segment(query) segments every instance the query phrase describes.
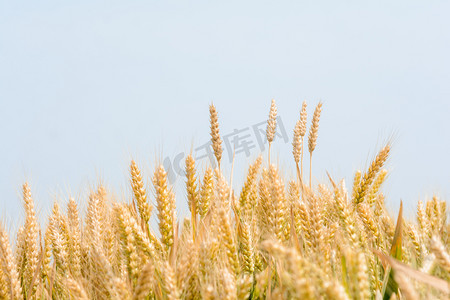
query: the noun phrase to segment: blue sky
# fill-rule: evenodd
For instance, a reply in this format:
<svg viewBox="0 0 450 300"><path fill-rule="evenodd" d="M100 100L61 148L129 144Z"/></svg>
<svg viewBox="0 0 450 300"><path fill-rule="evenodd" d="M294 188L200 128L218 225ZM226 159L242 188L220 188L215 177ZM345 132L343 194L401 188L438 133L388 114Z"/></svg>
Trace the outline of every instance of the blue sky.
<svg viewBox="0 0 450 300"><path fill-rule="evenodd" d="M326 180L326 170L335 178L345 178L349 186L355 169L365 169L385 141L393 139L393 151L387 167L391 173L384 188L387 204L394 214L401 198L405 203L405 211L411 215L418 200L436 194L448 200L450 181L450 117L450 34L449 3L445 1L378 1L374 4L355 1L188 1L78 1L70 3L58 1L1 1L0 7L0 217L13 227L22 216L20 186L26 179L30 182L40 216L46 216L55 200L64 204L71 194L84 206L88 189L101 180L120 198L130 198L127 169L131 158L137 159L148 183L156 163L206 143L209 139L208 106L213 101L218 108L222 134L253 127L267 118L271 98L276 98L280 118L289 136L289 143L281 139L275 142L273 156L288 175L293 174L291 147L292 131L303 100L308 101L310 116L318 100L324 103L317 148L314 154L313 171L316 182ZM256 157L259 147L255 144L251 154L237 154L233 182L241 182L245 174L245 166ZM182 189L184 179L177 179L175 185L181 215L186 213L186 198ZM230 174L231 166L227 161L225 171ZM204 167L205 160L198 162Z"/></svg>

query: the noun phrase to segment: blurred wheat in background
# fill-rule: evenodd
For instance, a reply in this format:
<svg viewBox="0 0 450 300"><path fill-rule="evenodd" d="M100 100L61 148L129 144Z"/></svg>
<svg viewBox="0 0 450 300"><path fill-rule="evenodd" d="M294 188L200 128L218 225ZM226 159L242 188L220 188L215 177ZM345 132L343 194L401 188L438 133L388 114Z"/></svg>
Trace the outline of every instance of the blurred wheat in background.
<svg viewBox="0 0 450 300"><path fill-rule="evenodd" d="M270 151L275 141L277 106L272 100L266 133L269 149L267 157L259 156L248 168L247 176L239 192L233 190L221 167L222 143L219 127L219 116L214 104L210 106L210 125L212 146L218 167L198 170L192 154L185 159L186 189L190 218L178 220L175 197L163 166L156 166L151 182L152 189L148 188L140 169L135 161L130 162L130 180L132 199L117 200L101 185L89 194L87 213L79 213L75 199L68 199L66 208L60 208L56 202L44 228L39 227L29 183L23 184L23 203L25 210L25 222L15 236L9 235L4 225L0 227L0 299L446 299L449 295L450 265L449 247L450 243L446 202L435 197L425 202L418 201L416 221L403 219L402 207L395 217L386 210L382 188L387 172L384 166L389 155L391 144L384 145L367 170L355 172L353 183L347 187L345 182L328 176L329 180L318 184L311 180L313 152L317 146L322 103L315 107L308 133L307 126L307 103L303 103L293 134L293 165L296 171L296 178L286 178L270 157ZM304 169L305 135L308 140L309 172ZM151 219L157 217L158 231L150 226Z"/></svg>

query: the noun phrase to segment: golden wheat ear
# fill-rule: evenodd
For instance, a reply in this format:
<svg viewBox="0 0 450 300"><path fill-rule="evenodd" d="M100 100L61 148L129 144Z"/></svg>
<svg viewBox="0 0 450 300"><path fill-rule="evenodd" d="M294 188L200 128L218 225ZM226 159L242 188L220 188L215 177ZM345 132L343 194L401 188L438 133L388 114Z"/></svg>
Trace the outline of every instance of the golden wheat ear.
<svg viewBox="0 0 450 300"><path fill-rule="evenodd" d="M185 160L186 182L186 187L188 202L188 206L191 213L192 231L194 241L195 240L197 225L197 214L199 210L199 193L197 185L196 171L195 166L195 161L192 155L193 154L189 154Z"/></svg>
<svg viewBox="0 0 450 300"><path fill-rule="evenodd" d="M25 256L27 264L25 270L24 278L26 286L31 290L31 294L27 294L30 296L36 292L36 283L33 279L36 272L39 267L38 265L39 261L39 248L38 239L40 230L35 211L33 199L31 195L31 190L29 184L25 183L23 186L23 199L25 210L26 215L25 226L25 233L26 247Z"/></svg>
<svg viewBox="0 0 450 300"><path fill-rule="evenodd" d="M296 123L294 130L292 146L293 146L293 153L295 164L296 162L297 176L299 177L299 181L303 181L302 175L303 173L303 157L304 147L303 143L304 137L306 133L307 111L306 110L307 106L306 101L303 101L302 108L300 114L300 119ZM299 165L300 162L300 167Z"/></svg>
<svg viewBox="0 0 450 300"><path fill-rule="evenodd" d="M201 219L205 218L205 217L209 210L211 204L211 200L213 195L214 189L214 184L213 171L211 167L208 167L205 172L203 179L203 182L201 188L201 192L199 208L199 212Z"/></svg>
<svg viewBox="0 0 450 300"><path fill-rule="evenodd" d="M23 298L22 291L18 269L12 251L7 233L0 223L0 258L1 266L0 275L5 275L6 278L1 278L6 281L5 289L2 293L5 298L8 294L11 299L19 299Z"/></svg>
<svg viewBox="0 0 450 300"><path fill-rule="evenodd" d="M174 224L176 223L175 218L175 197L173 193L169 188L167 181L167 174L162 165L155 170L153 180L153 184L155 191L155 196L157 204L158 215L159 223L159 227L161 235L161 239L162 243L166 246L167 252L173 244L174 240Z"/></svg>
<svg viewBox="0 0 450 300"><path fill-rule="evenodd" d="M434 236L432 237L431 248L432 252L434 253L440 266L447 272L450 273L450 256L447 252L441 240L438 236Z"/></svg>
<svg viewBox="0 0 450 300"><path fill-rule="evenodd" d="M133 299L134 300L146 299L147 296L154 296L154 294L153 290L155 286L155 269L154 262L150 261L143 267L140 275L137 282L137 285L134 292Z"/></svg>
<svg viewBox="0 0 450 300"><path fill-rule="evenodd" d="M320 117L322 109L322 104L323 103L319 102L315 109L312 120L312 122L309 133L308 146L309 151L310 155L310 167L309 186L311 189L312 181L312 155L317 143L318 132L319 126Z"/></svg>
<svg viewBox="0 0 450 300"><path fill-rule="evenodd" d="M240 215L248 216L252 213L252 208L256 208L257 194L257 178L262 161L262 157L260 155L248 169L246 180L240 194L239 198L239 202L238 211Z"/></svg>
<svg viewBox="0 0 450 300"><path fill-rule="evenodd" d="M272 99L269 113L269 117L267 122L266 135L267 140L269 144L268 153L268 160L270 166L270 159L271 145L274 139L276 131L276 127L277 107L274 99Z"/></svg>
<svg viewBox="0 0 450 300"><path fill-rule="evenodd" d="M150 219L152 210L152 206L148 203L147 198L147 192L142 178L141 173L137 165L134 160L131 161L130 172L131 178L130 180L134 196L134 200L136 201L136 205L138 209L139 215L142 221L142 225L144 230L148 231L148 223Z"/></svg>
<svg viewBox="0 0 450 300"><path fill-rule="evenodd" d="M292 152L296 166L297 176L299 181L301 176L301 171L299 165L301 159L302 145L303 140L300 134L301 122L299 119L296 123L294 130L293 136L293 140L292 144L293 148Z"/></svg>
<svg viewBox="0 0 450 300"><path fill-rule="evenodd" d="M222 153L223 151L222 146L222 142L219 131L218 113L213 103L209 107L210 115L210 119L211 139L212 145L216 159L218 163L219 169L220 169Z"/></svg>
<svg viewBox="0 0 450 300"><path fill-rule="evenodd" d="M376 157L372 162L369 168L366 172L361 179L358 187L356 190L355 195L353 201L356 204L363 202L369 189L379 172L382 168L388 157L390 150L390 145L388 144L382 148Z"/></svg>

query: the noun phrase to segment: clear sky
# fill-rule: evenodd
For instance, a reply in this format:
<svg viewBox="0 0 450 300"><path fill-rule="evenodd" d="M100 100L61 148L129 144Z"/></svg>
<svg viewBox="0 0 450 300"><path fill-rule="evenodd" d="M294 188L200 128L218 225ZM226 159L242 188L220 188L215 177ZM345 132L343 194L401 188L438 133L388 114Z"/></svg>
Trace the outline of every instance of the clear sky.
<svg viewBox="0 0 450 300"><path fill-rule="evenodd" d="M310 116L318 100L324 103L317 148L314 154L313 173L316 182L326 180L326 170L335 178L346 178L349 187L355 169L365 169L385 140L393 139L393 151L387 166L390 173L385 189L387 204L395 214L401 198L405 202L405 211L411 215L417 200L436 194L448 200L450 195L450 22L448 1L350 1L89 1L0 1L0 218L13 228L23 216L20 197L21 184L26 180L30 182L40 216L46 216L55 200L65 203L69 194L74 196L85 207L87 190L101 179L119 197L130 197L127 172L131 158L137 159L148 183L156 162L175 158L209 141L208 104L213 101L218 108L222 135L239 136L254 147L237 155L233 182L240 183L245 175L244 167L255 158L261 147L257 139L255 127L267 118L271 98L276 98L280 118L288 136L275 139L273 155L287 175L294 175L291 148L292 131L303 100L308 100ZM181 213L186 214L185 195L181 189L184 179L174 181ZM225 170L230 175L231 165L225 152ZM199 158L199 163L203 168L207 161Z"/></svg>

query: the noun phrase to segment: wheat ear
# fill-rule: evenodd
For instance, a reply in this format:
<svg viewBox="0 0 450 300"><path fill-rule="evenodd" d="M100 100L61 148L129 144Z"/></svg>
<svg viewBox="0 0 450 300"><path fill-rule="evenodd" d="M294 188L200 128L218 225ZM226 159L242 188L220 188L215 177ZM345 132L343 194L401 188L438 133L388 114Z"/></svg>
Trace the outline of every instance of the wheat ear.
<svg viewBox="0 0 450 300"><path fill-rule="evenodd" d="M154 262L150 260L143 268L137 282L137 285L134 292L133 299L134 300L146 299L147 296L151 293L152 293L152 287L153 287L155 283L154 276L155 271Z"/></svg>
<svg viewBox="0 0 450 300"><path fill-rule="evenodd" d="M115 204L114 209L116 216L116 220L119 230L121 238L122 243L122 247L124 255L127 261L127 265L129 277L134 286L137 282L136 283L139 273L139 262L140 262L136 246L136 241L131 222L130 218L126 214L126 210L123 205Z"/></svg>
<svg viewBox="0 0 450 300"><path fill-rule="evenodd" d="M249 167L247 175L246 180L240 194L239 201L239 208L240 214L247 215L251 212L252 207L255 207L257 198L257 184L256 180L258 175L258 172L262 162L262 158L260 155L253 164Z"/></svg>
<svg viewBox="0 0 450 300"><path fill-rule="evenodd" d="M276 125L277 109L276 104L274 99L272 99L271 104L269 115L269 118L267 123L266 134L267 140L269 144L268 154L268 158L269 164L270 166L270 155L271 145L274 139L276 130Z"/></svg>
<svg viewBox="0 0 450 300"><path fill-rule="evenodd" d="M237 299L249 299L249 298L251 294L254 282L253 276L245 274L244 273L239 279L237 283L238 292L237 293Z"/></svg>
<svg viewBox="0 0 450 300"><path fill-rule="evenodd" d="M199 284L198 263L199 256L198 249L198 245L194 244L194 242L187 237L183 246L184 251L178 255L182 256L180 257L176 267L176 275L179 289L180 289L183 299L194 299L197 297Z"/></svg>
<svg viewBox="0 0 450 300"><path fill-rule="evenodd" d="M214 189L213 172L211 168L212 167L208 167L205 172L202 185L201 188L201 194L199 208L199 213L202 219L205 217L210 207L212 195L213 195Z"/></svg>
<svg viewBox="0 0 450 300"><path fill-rule="evenodd" d="M86 293L86 292L82 286L75 280L73 278L67 277L63 282L69 293L74 299L83 300L88 300L89 298Z"/></svg>
<svg viewBox="0 0 450 300"><path fill-rule="evenodd" d="M337 210L338 210L339 217L343 225L344 229L347 233L349 238L352 243L352 247L355 246L359 246L360 244L358 237L357 229L356 224L356 219L353 213L353 209L351 208L349 203L347 191L345 188L344 181L341 181L341 186L339 187L336 185L329 175L328 175L331 182L334 188L334 196Z"/></svg>
<svg viewBox="0 0 450 300"><path fill-rule="evenodd" d="M264 167L262 171L262 176L259 182L259 196L257 208L258 223L258 227L259 227L262 234L266 234L272 232L272 227L274 216L274 206L271 200L271 197L269 171Z"/></svg>
<svg viewBox="0 0 450 300"><path fill-rule="evenodd" d="M429 236L430 228L429 222L427 217L423 203L420 199L418 202L417 213L417 222L420 230L421 236L421 237L424 241Z"/></svg>
<svg viewBox="0 0 450 300"><path fill-rule="evenodd" d="M52 243L51 236L50 226L48 223L44 234L44 239L43 258L42 273L42 277L43 279L47 278L50 278L51 268Z"/></svg>
<svg viewBox="0 0 450 300"><path fill-rule="evenodd" d="M88 206L88 210L86 218L86 226L85 230L90 239L89 243L95 245L100 245L101 241L101 237L102 231L103 226L101 216L101 205L99 197L96 193L91 193L89 196Z"/></svg>
<svg viewBox="0 0 450 300"><path fill-rule="evenodd" d="M134 160L132 160L130 168L131 178L131 184L134 196L140 217L142 221L142 225L145 231L149 231L148 223L150 219L152 210L152 206L148 204L147 198L147 194L140 170Z"/></svg>
<svg viewBox="0 0 450 300"><path fill-rule="evenodd" d="M307 104L305 100L302 104L302 108L300 114L300 128L299 132L301 139L301 156L300 160L301 160L300 164L301 164L300 168L301 174L301 178L303 181L303 163L304 143L304 137L306 133L307 125Z"/></svg>
<svg viewBox="0 0 450 300"><path fill-rule="evenodd" d="M50 237L52 245L52 249L56 267L58 275L61 274L66 275L68 270L69 262L68 239L63 230L64 226L61 221L61 217L58 204L56 201L52 209L52 214L50 218Z"/></svg>
<svg viewBox="0 0 450 300"><path fill-rule="evenodd" d="M174 196L172 192L169 188L167 184L167 175L165 170L163 166L158 166L154 174L153 181L155 192L155 196L157 204L158 215L159 223L159 227L161 235L161 239L163 243L168 250L173 244L174 240L174 228L175 204L175 200Z"/></svg>
<svg viewBox="0 0 450 300"><path fill-rule="evenodd" d="M196 174L195 165L195 161L192 155L190 153L186 159L185 163L186 179L187 177L186 186L188 202L188 206L191 212L192 231L193 235L193 240L195 240L197 223L197 213L199 210L199 195L198 191Z"/></svg>
<svg viewBox="0 0 450 300"><path fill-rule="evenodd" d="M322 109L322 104L323 103L319 102L315 109L313 116L312 122L309 133L308 145L310 156L310 168L309 185L311 189L312 181L312 156L313 152L315 149L317 141L319 125L319 122Z"/></svg>
<svg viewBox="0 0 450 300"><path fill-rule="evenodd" d="M27 286L32 283L34 275L38 267L39 253L39 249L37 240L39 235L39 228L34 207L34 202L31 195L31 191L27 182L23 186L23 199L25 208L26 216L25 226L26 236L26 246L27 244L26 253L27 262L26 275L25 273ZM34 293L35 291L35 285L28 288ZM33 295L26 295L31 297Z"/></svg>
<svg viewBox="0 0 450 300"><path fill-rule="evenodd" d="M6 275L8 282L9 287L9 292L11 299L22 299L22 290L19 278L19 274L18 271L9 241L8 235L0 223L0 265L3 265ZM0 267L0 273L3 272Z"/></svg>
<svg viewBox="0 0 450 300"><path fill-rule="evenodd" d="M68 213L68 223L70 232L69 253L69 258L71 266L71 270L74 277L77 278L81 275L81 239L80 222L79 218L77 205L74 199L70 197L69 201L67 215Z"/></svg>
<svg viewBox="0 0 450 300"><path fill-rule="evenodd" d="M301 122L299 119L296 123L294 130L292 146L293 146L293 151L294 160L296 165L296 169L299 182L301 179L301 173L299 165L301 157L302 147L302 138L300 134L301 126Z"/></svg>
<svg viewBox="0 0 450 300"><path fill-rule="evenodd" d="M209 107L210 115L210 119L211 139L212 145L216 159L218 163L219 168L220 170L220 166L223 149L222 148L222 142L219 131L218 113L213 103Z"/></svg>
<svg viewBox="0 0 450 300"><path fill-rule="evenodd" d="M410 279L405 273L406 272L395 272L394 274L394 278L398 285L402 293L402 298L400 299L414 300L418 300L420 299Z"/></svg>
<svg viewBox="0 0 450 300"><path fill-rule="evenodd" d="M364 175L361 180L360 184L355 194L354 202L357 204L363 201L370 186L380 170L383 166L387 159L390 151L390 146L389 144L382 148L376 157L371 164L368 170Z"/></svg>
<svg viewBox="0 0 450 300"><path fill-rule="evenodd" d="M239 268L239 263L237 255L237 250L234 237L233 231L231 227L229 213L228 215L228 210L224 209L224 207L219 207L219 217L221 225L220 229L220 235L223 247L227 257L228 264L230 271L234 274L238 274Z"/></svg>
<svg viewBox="0 0 450 300"><path fill-rule="evenodd" d="M280 178L277 169L274 165L270 165L269 170L270 186L270 190L271 200L273 207L273 211L274 217L272 221L272 229L274 234L277 239L281 242L285 241L289 235L288 206L284 190L284 184Z"/></svg>
<svg viewBox="0 0 450 300"><path fill-rule="evenodd" d="M370 285L369 281L368 270L365 256L363 252L359 252L356 256L357 270L357 274L358 288L360 299L370 299Z"/></svg>
<svg viewBox="0 0 450 300"><path fill-rule="evenodd" d="M376 178L373 183L367 196L367 204L368 202L369 206L373 206L375 202L375 199L380 190L381 185L382 185L385 180L387 176L388 172L386 169L382 169L384 170L381 170Z"/></svg>
<svg viewBox="0 0 450 300"><path fill-rule="evenodd" d="M350 300L350 299L343 286L338 282L334 280L325 284L325 293L328 298L328 299L333 300Z"/></svg>
<svg viewBox="0 0 450 300"><path fill-rule="evenodd" d="M250 221L248 218L244 218L239 221L237 226L239 242L240 246L239 249L242 259L242 263L241 267L244 272L251 274L253 274L254 270L254 244Z"/></svg>
<svg viewBox="0 0 450 300"><path fill-rule="evenodd" d="M180 296L178 288L176 284L176 279L174 271L170 264L166 261L167 262L161 262L159 268L155 270L157 271L161 281L160 281L163 292L166 296L165 299L171 300L175 300L180 299Z"/></svg>
<svg viewBox="0 0 450 300"><path fill-rule="evenodd" d="M432 238L431 245L431 249L433 253L434 253L440 266L445 270L450 273L450 256L446 251L441 241L438 236L433 236Z"/></svg>

